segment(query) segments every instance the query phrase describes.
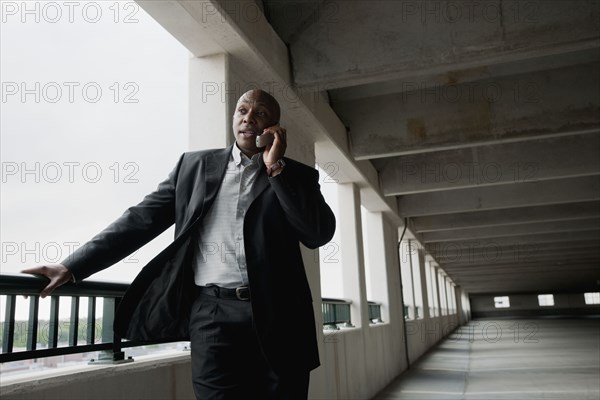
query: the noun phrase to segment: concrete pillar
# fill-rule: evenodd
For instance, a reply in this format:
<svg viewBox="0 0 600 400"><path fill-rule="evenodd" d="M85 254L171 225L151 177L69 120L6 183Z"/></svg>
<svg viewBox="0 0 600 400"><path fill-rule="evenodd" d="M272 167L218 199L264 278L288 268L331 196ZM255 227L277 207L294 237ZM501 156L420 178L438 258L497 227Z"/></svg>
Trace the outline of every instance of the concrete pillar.
<svg viewBox="0 0 600 400"><path fill-rule="evenodd" d="M421 293L421 298L423 310L422 311L422 318L427 318L429 314L429 304L427 292L428 290L426 276L426 270L425 265L426 259L425 254L425 250L419 244L418 249L419 270L421 281L422 290Z"/></svg>
<svg viewBox="0 0 600 400"><path fill-rule="evenodd" d="M237 98L226 90L231 85L230 72L230 56L224 53L190 59L189 70L190 93L189 112L189 150L197 150L226 147L234 141L232 130L232 114Z"/></svg>
<svg viewBox="0 0 600 400"><path fill-rule="evenodd" d="M369 263L370 288L368 288L369 297L367 299L381 304L382 320L386 322L390 322L389 305L387 266L386 253L386 245L389 245L385 239L384 217L382 212L372 212L366 211L364 216L365 222L364 231L365 233L364 238L367 243L365 247L365 257Z"/></svg>
<svg viewBox="0 0 600 400"><path fill-rule="evenodd" d="M456 301L456 308L457 312L458 322L459 325L463 325L467 322L466 317L466 313L464 313L462 307L463 307L462 302L463 301L462 296L462 291L460 287L461 286L455 286L454 289Z"/></svg>
<svg viewBox="0 0 600 400"><path fill-rule="evenodd" d="M368 316L365 279L360 200L360 190L356 184L352 183L338 184L339 204L339 219L337 228L340 232L341 250L341 260L343 268L343 287L344 297L352 301L351 314L352 323L357 327L368 326Z"/></svg>
<svg viewBox="0 0 600 400"><path fill-rule="evenodd" d="M439 264L432 264L432 271L431 275L432 285L432 289L434 293L434 297L433 298L435 303L434 305L437 309L436 313L436 317L442 317L441 306L441 296L439 288L438 276L438 272Z"/></svg>

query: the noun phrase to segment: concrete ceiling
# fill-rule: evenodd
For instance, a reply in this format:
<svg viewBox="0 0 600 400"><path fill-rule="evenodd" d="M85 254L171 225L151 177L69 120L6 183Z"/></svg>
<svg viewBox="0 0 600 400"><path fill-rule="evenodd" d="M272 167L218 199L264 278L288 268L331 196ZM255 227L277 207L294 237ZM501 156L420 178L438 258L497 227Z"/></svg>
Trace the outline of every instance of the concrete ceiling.
<svg viewBox="0 0 600 400"><path fill-rule="evenodd" d="M471 293L552 292L598 290L600 277L600 2L592 0L513 1L509 0L469 1L262 1L267 20L289 49L294 83L299 90L326 92L331 107L347 128L350 154L358 162L370 162L377 171L381 193L397 202L399 212L429 253L456 283Z"/></svg>

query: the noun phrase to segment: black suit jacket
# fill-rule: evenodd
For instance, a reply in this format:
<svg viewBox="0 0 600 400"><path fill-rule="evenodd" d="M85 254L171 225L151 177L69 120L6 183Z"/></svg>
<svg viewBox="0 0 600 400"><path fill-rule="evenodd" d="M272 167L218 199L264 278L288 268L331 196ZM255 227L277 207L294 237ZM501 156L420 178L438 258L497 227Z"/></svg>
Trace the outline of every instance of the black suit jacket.
<svg viewBox="0 0 600 400"><path fill-rule="evenodd" d="M157 190L146 196L142 202L130 208L118 219L62 262L79 281L119 261L154 238L175 222L175 240L145 266L130 286L119 306L115 320L115 331L119 336L132 340L189 340L188 328L190 309L193 298L194 279L192 266L194 241L201 240L198 236L198 226L213 203L223 178L232 148L184 153L167 179L158 185ZM319 191L318 173L315 169L287 158L284 170L272 179L267 177L261 156L261 171L252 188L254 200L249 207L244 219L244 241L255 326L266 356L275 370L283 371L292 368L314 369L319 365L315 323L311 294L301 256L299 242L310 248L322 246L332 238L335 230L335 217Z"/></svg>

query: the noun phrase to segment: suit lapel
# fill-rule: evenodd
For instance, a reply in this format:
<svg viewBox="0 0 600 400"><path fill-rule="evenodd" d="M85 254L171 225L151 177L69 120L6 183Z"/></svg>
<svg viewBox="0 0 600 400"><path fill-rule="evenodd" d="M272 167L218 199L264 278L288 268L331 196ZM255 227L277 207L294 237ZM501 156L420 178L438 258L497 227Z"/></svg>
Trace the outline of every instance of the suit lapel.
<svg viewBox="0 0 600 400"><path fill-rule="evenodd" d="M217 150L208 154L200 160L201 163L194 187L194 192L191 197L191 201L188 221L194 221L199 218L201 219L210 208L215 199L228 163L231 152L232 146L226 148Z"/></svg>
<svg viewBox="0 0 600 400"><path fill-rule="evenodd" d="M228 164L233 145L230 145L225 149L212 153L205 158L204 171L204 179L205 187L204 196L201 213L203 217L210 208L216 197Z"/></svg>

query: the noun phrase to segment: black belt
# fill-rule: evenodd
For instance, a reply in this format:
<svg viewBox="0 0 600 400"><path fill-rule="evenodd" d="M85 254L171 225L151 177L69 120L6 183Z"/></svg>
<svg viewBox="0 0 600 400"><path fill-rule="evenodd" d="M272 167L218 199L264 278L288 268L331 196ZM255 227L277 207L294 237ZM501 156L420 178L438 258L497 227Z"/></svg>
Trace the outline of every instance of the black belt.
<svg viewBox="0 0 600 400"><path fill-rule="evenodd" d="M215 297L226 299L230 299L246 301L250 300L250 291L247 286L243 286L233 289L220 287L215 285L209 286L196 286L197 292L203 294Z"/></svg>

